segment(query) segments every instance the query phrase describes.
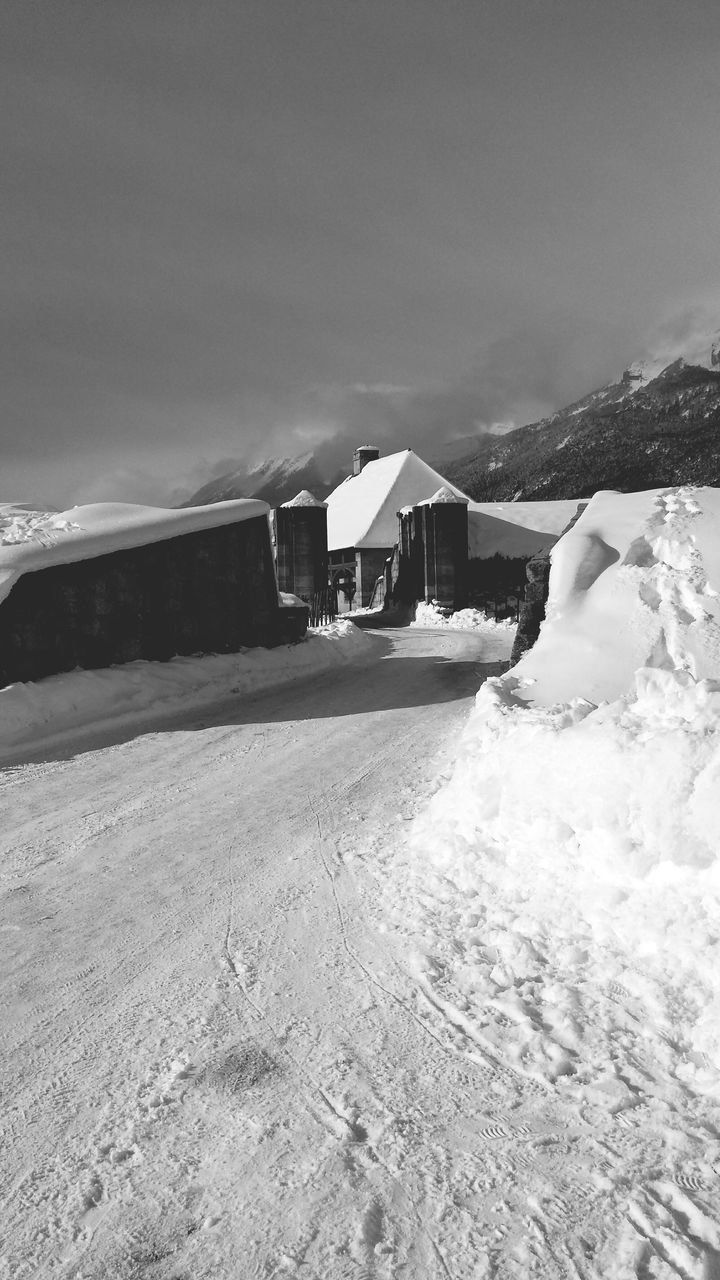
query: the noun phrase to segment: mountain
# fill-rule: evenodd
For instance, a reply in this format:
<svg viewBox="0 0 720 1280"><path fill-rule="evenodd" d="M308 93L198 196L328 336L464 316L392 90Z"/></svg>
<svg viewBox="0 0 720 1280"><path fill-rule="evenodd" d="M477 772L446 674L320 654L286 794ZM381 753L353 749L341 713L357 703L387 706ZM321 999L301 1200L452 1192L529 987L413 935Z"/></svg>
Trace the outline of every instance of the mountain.
<svg viewBox="0 0 720 1280"><path fill-rule="evenodd" d="M720 342L712 345L707 363L693 365L681 356L665 366L632 364L618 380L545 419L501 435L482 437L468 456L445 465L446 477L477 501L497 501L581 498L603 489L630 491L687 483L720 486Z"/></svg>
<svg viewBox="0 0 720 1280"><path fill-rule="evenodd" d="M619 379L542 420L505 433L468 437L439 446L430 464L447 479L478 502L582 498L606 488L627 492L687 483L720 486L720 332L703 337L679 354L671 352L658 359L630 365ZM323 499L349 472L349 466L331 475L327 459L322 463L313 452L298 457L268 460L253 468L230 462L217 466L222 473L209 480L182 504L186 507L241 497L258 497L275 507L305 488Z"/></svg>
<svg viewBox="0 0 720 1280"><path fill-rule="evenodd" d="M202 505L239 498L260 498L275 507L292 498L303 489L308 489L317 496L324 496L343 476L326 478L322 475L316 457L312 452L297 457L267 460L256 466L249 468L238 463L235 468L211 479L183 502L183 506Z"/></svg>

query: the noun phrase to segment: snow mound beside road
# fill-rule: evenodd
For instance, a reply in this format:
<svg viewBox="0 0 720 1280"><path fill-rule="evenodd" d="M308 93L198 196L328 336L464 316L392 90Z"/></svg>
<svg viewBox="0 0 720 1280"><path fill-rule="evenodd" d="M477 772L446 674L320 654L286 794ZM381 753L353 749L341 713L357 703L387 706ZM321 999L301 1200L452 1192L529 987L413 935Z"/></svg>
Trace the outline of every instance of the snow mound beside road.
<svg viewBox="0 0 720 1280"><path fill-rule="evenodd" d="M0 690L0 758L37 748L46 742L79 730L106 728L191 710L240 694L252 694L299 679L310 678L330 668L370 656L374 641L349 621L340 620L312 630L302 642L272 649L254 648L230 654L175 658L166 663L142 661L100 670L76 671L47 678L37 683L14 684Z"/></svg>
<svg viewBox="0 0 720 1280"><path fill-rule="evenodd" d="M512 671L484 683L460 744L453 772L414 825L407 888L398 886L405 921L413 915L421 971L438 992L451 979L457 1003L485 1040L531 1072L558 1081L570 1075L595 1103L603 1096L616 1112L671 1093L679 1081L720 1097L720 490L679 488L631 495L600 493L553 551L548 616L535 647ZM610 1032L623 1022L621 1048Z"/></svg>
<svg viewBox="0 0 720 1280"><path fill-rule="evenodd" d="M435 602L428 603L419 602L416 608L415 620L409 625L420 628L431 627L448 627L455 630L471 630L485 632L489 635L496 635L499 630L514 633L517 624L514 620L508 619L497 622L489 617L482 611L472 608L465 608L446 616Z"/></svg>

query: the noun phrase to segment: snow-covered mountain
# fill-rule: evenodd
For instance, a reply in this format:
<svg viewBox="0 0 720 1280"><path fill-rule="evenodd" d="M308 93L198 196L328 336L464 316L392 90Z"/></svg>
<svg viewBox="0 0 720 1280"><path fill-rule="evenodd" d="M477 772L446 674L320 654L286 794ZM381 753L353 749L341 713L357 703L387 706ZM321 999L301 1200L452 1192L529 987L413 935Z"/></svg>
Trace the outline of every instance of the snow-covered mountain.
<svg viewBox="0 0 720 1280"><path fill-rule="evenodd" d="M631 491L681 483L720 485L720 330L670 360L665 352L655 359L631 364L619 379L546 418L501 436L491 435L480 439L471 453L446 467L448 478L478 501L510 501L515 498L552 499L589 496L601 489Z"/></svg>
<svg viewBox="0 0 720 1280"><path fill-rule="evenodd" d="M307 489L317 496L324 496L343 476L326 475L315 454L310 452L297 457L268 459L254 466L248 466L238 462L233 469L226 470L209 480L181 504L187 506L209 504L239 498L260 498L274 507L292 498L301 490Z"/></svg>
<svg viewBox="0 0 720 1280"><path fill-rule="evenodd" d="M477 502L580 498L604 489L630 491L681 483L720 485L720 329L693 339L679 351L665 348L651 358L632 362L617 379L542 420L502 434L491 433L440 444L428 463ZM218 473L183 502L186 507L239 498L261 498L275 507L305 489L323 499L350 471L350 447L347 465L338 471L311 451L299 456L269 459L255 466L230 462L218 467Z"/></svg>

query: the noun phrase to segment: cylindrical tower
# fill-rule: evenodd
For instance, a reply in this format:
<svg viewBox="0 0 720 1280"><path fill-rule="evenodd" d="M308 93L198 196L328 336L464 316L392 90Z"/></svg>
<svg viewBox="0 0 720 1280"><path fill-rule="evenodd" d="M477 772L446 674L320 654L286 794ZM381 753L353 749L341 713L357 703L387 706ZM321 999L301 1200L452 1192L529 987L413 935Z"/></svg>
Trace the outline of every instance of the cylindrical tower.
<svg viewBox="0 0 720 1280"><path fill-rule="evenodd" d="M425 601L436 600L440 606L456 610L466 606L468 597L468 500L459 496L444 486L416 509L422 514Z"/></svg>
<svg viewBox="0 0 720 1280"><path fill-rule="evenodd" d="M281 591L292 593L309 602L316 592L323 590L328 583L327 504L317 499L307 490L303 490L293 499L277 508L274 513L275 525L278 586Z"/></svg>

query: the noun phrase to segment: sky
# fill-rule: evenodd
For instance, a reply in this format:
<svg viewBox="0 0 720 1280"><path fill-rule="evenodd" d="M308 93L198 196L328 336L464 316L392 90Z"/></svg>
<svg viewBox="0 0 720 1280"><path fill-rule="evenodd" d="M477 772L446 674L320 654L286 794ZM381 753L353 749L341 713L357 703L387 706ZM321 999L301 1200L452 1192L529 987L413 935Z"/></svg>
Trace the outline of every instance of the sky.
<svg viewBox="0 0 720 1280"><path fill-rule="evenodd" d="M432 463L449 440L535 420L610 380L647 352L658 330L681 334L703 314L720 327L720 29L714 0L311 0L5 0L0 57L0 130L4 153L2 330L3 373L0 382L0 499L60 506L99 500L170 502L190 493L226 458L251 461L317 450L332 470L367 440L386 450L413 447Z"/></svg>

